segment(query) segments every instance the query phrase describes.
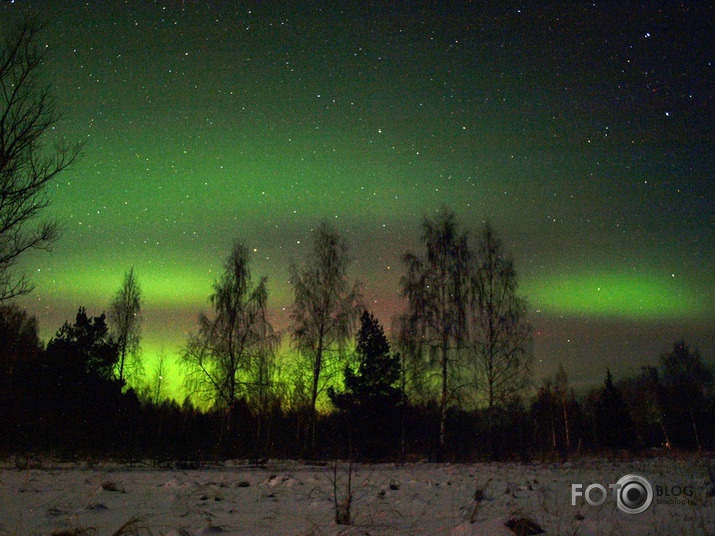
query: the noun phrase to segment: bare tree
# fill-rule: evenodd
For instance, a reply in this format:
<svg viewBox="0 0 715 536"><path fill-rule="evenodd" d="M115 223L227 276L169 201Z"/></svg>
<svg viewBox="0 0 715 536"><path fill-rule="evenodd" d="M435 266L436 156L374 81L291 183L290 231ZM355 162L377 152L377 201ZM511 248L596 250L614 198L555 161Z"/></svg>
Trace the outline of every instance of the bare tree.
<svg viewBox="0 0 715 536"><path fill-rule="evenodd" d="M162 346L159 351L157 356L157 360L152 372L152 375L146 387L146 399L158 405L160 402L167 383L166 377L168 370L167 365L168 359L165 348Z"/></svg>
<svg viewBox="0 0 715 536"><path fill-rule="evenodd" d="M691 350L689 345L682 339L673 344L672 352L660 354L660 362L663 373L663 384L665 388L665 401L667 405L666 411L675 417L675 421L685 422L689 420L691 424L695 446L700 453L702 448L698 425L698 417L706 406L708 392L713 384L713 373L697 350Z"/></svg>
<svg viewBox="0 0 715 536"><path fill-rule="evenodd" d="M49 249L58 235L58 224L52 220L31 225L49 204L47 188L53 179L77 159L82 145L57 144L50 150L46 150L46 138L60 118L49 89L40 82L39 73L45 57L37 43L40 26L27 20L3 40L0 56L0 301L28 293L33 287L24 274L17 272L15 264L25 252L35 249Z"/></svg>
<svg viewBox="0 0 715 536"><path fill-rule="evenodd" d="M340 372L346 344L352 340L353 332L360 310L360 283L354 282L351 286L347 274L349 262L347 243L333 227L323 220L313 234L313 248L303 270L299 271L295 265L290 265L290 279L294 292L294 302L291 314L294 345L309 368L310 393L311 397L307 446L309 452L313 450L315 435L316 406L319 395L326 389L331 379Z"/></svg>
<svg viewBox="0 0 715 536"><path fill-rule="evenodd" d="M267 300L266 277L261 278L257 285L253 285L249 265L250 258L248 249L241 242L236 242L226 261L222 278L214 283L214 292L210 298L213 309L213 317L200 314L198 334L191 336L182 356L187 371L186 382L190 391L219 407L226 408L227 426L229 428L234 404L245 393L249 371L271 355L280 341L267 317Z"/></svg>
<svg viewBox="0 0 715 536"><path fill-rule="evenodd" d="M272 416L281 403L281 388L279 375L280 371L273 352L265 352L260 359L253 362L246 376L246 396L249 406L256 417L256 425L254 431L254 448L258 454L265 452L268 446L272 424Z"/></svg>
<svg viewBox="0 0 715 536"><path fill-rule="evenodd" d="M125 273L122 285L116 294L109 308L108 316L113 328L113 334L118 343L119 347L118 378L120 382L124 382L126 376L133 374L140 374L142 369L139 355L141 335L142 309L142 292L133 268Z"/></svg>
<svg viewBox="0 0 715 536"><path fill-rule="evenodd" d="M574 391L569 386L568 377L562 364L559 363L554 379L553 387L555 400L559 405L563 415L565 439L565 449L568 453L571 449L571 429L570 408L574 405L575 396Z"/></svg>
<svg viewBox="0 0 715 536"><path fill-rule="evenodd" d="M435 219L425 218L423 223L422 242L426 250L423 257L408 253L403 256L407 274L401 278L402 294L408 299L408 313L402 324L407 333L403 338L412 339L417 355L426 355L432 364L437 366L440 383L440 418L437 457L443 456L446 439L446 425L447 407L457 386L455 385L456 363L467 334L466 317L469 261L470 257L466 233L460 232L455 214L443 207Z"/></svg>
<svg viewBox="0 0 715 536"><path fill-rule="evenodd" d="M531 327L526 321L526 302L517 295L517 276L511 259L506 258L501 241L490 225L486 223L479 239L475 256L476 262L472 278L471 338L478 377L484 384L491 438L494 424L494 410L505 403L524 388L529 378L531 361Z"/></svg>
<svg viewBox="0 0 715 536"><path fill-rule="evenodd" d="M394 339L393 345L401 357L401 385L404 399L417 406L425 406L436 399L433 371L433 365L423 352L424 348L421 342L422 338L418 336L415 318L408 313L394 315L391 328Z"/></svg>

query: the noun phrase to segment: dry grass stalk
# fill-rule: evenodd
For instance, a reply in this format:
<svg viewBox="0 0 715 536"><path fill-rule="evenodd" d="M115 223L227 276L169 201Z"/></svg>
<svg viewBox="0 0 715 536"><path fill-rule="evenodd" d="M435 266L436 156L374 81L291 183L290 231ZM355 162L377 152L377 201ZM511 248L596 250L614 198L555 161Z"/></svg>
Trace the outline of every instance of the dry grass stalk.
<svg viewBox="0 0 715 536"><path fill-rule="evenodd" d="M143 523L141 517L133 517L124 524L111 535L114 536L154 536L149 526Z"/></svg>
<svg viewBox="0 0 715 536"><path fill-rule="evenodd" d="M333 470L333 493L335 513L335 522L339 525L352 525L351 514L351 507L353 498L352 491L352 474L353 470L352 459L350 462L348 468L348 472L347 489L341 500L339 499L338 486L337 468L338 464L336 459Z"/></svg>
<svg viewBox="0 0 715 536"><path fill-rule="evenodd" d="M475 482L475 490L472 499L472 507L469 518L469 522L473 524L477 521L479 510L481 503L485 498L485 491L491 481L491 477L481 488L479 485L479 477L477 474Z"/></svg>

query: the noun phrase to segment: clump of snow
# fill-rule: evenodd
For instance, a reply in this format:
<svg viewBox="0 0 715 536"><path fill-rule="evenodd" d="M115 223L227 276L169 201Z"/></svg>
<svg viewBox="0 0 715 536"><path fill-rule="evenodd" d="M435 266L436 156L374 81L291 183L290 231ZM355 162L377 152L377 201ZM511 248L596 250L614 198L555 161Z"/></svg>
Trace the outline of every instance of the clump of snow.
<svg viewBox="0 0 715 536"><path fill-rule="evenodd" d="M374 535L514 536L518 520L528 520L549 535L578 534L583 536L619 534L627 535L715 534L711 473L714 461L703 457L619 460L581 459L565 463L395 464L352 464L351 526L336 525L333 492L336 477L343 486L349 464L318 466L286 461L267 461L259 466L233 461L197 469L156 469L145 463L128 467L113 463L65 464L44 463L20 468L9 460L0 464L0 534L27 536L92 529L96 536L111 536L133 519L147 536L273 535L277 536ZM611 496L602 506L591 506L580 496L572 506L571 484L614 483L624 474L640 473L661 490L674 486L681 491L687 488L689 495L656 497L651 507L640 515L621 513Z"/></svg>

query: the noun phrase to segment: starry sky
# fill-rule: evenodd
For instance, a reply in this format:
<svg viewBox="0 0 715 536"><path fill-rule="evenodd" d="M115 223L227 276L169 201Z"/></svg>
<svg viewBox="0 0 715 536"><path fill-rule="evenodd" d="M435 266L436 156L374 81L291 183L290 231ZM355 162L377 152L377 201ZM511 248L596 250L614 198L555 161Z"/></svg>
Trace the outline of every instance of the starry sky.
<svg viewBox="0 0 715 536"><path fill-rule="evenodd" d="M41 13L47 24L40 43L48 51L43 71L65 116L52 136L86 142L82 160L52 185L49 215L62 221L63 232L52 253L36 252L22 261L37 289L19 302L38 317L45 341L84 304L91 315L106 310L126 271L133 266L144 293L143 352L149 367L159 352L175 356L196 324L234 239L243 240L253 251L253 276L268 275L270 313L276 328L286 329L292 297L287 268L291 260L300 264L310 244L310 231L322 218L331 221L351 243L351 275L365 282L365 302L385 325L405 307L399 293L400 257L406 250L419 251L420 220L446 204L473 235L487 219L496 227L516 265L534 329L536 380L563 364L575 385L596 385L610 366L616 378L636 372L683 336L712 363L715 357L714 84L711 3L553 2L251 2L196 0L106 1L20 0L0 5L3 26L30 11Z"/></svg>

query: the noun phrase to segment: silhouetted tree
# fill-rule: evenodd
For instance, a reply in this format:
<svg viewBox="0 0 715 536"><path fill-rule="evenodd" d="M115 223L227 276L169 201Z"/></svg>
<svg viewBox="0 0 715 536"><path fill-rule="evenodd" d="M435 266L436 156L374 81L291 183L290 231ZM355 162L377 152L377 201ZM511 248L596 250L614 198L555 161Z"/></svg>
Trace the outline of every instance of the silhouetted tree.
<svg viewBox="0 0 715 536"><path fill-rule="evenodd" d="M85 307L80 307L73 324L65 323L48 343L46 351L49 360L61 368L66 368L70 374L85 374L92 377L108 381L115 380L114 369L118 362L118 344L110 337L105 314L95 317L88 317Z"/></svg>
<svg viewBox="0 0 715 536"><path fill-rule="evenodd" d="M390 440L397 437L399 415L396 412L401 401L401 391L396 385L400 378L400 357L390 354L390 347L381 324L369 311L364 311L360 319L361 325L356 338L356 360L354 367L347 365L344 372L344 388L342 392L336 392L333 388L329 388L329 397L335 406L346 413L351 427L353 446L357 448L358 454L372 458L386 456Z"/></svg>
<svg viewBox="0 0 715 536"><path fill-rule="evenodd" d="M557 427L558 409L553 387L552 378L545 378L542 383L537 392L535 400L532 404L531 411L535 421L534 431L537 444L554 452L557 447Z"/></svg>
<svg viewBox="0 0 715 536"><path fill-rule="evenodd" d="M141 398L144 403L152 403L156 405L160 404L162 400L162 395L164 392L167 384L168 360L164 347L162 346L157 355L155 365L150 373L151 375L141 392L142 394Z"/></svg>
<svg viewBox="0 0 715 536"><path fill-rule="evenodd" d="M32 224L48 205L47 187L55 177L75 161L81 146L56 145L51 151L46 150L45 141L48 132L52 130L60 117L49 91L40 78L40 71L45 60L45 52L37 44L40 25L27 20L4 37L0 51L0 301L30 292L33 288L24 275L15 272L15 265L20 256L28 250L49 248L57 236L58 228L56 222L46 221L33 227Z"/></svg>
<svg viewBox="0 0 715 536"><path fill-rule="evenodd" d="M258 366L271 355L278 343L278 337L267 317L267 305L268 295L265 276L254 287L249 266L250 257L248 249L241 242L236 242L226 261L222 278L214 283L214 292L211 297L213 318L203 314L199 315L199 330L197 335L191 336L182 356L187 371L186 382L190 392L194 393L226 411L226 429L230 428L235 404L246 394L247 375L252 368Z"/></svg>
<svg viewBox="0 0 715 536"><path fill-rule="evenodd" d="M39 340L37 319L21 309L15 304L0 305L0 378L8 379L12 377L19 363L32 361L36 360L42 348Z"/></svg>
<svg viewBox="0 0 715 536"><path fill-rule="evenodd" d="M665 401L665 389L661 382L657 368L652 366L644 366L639 374L633 377L626 378L618 382L618 386L636 427L639 442L644 447L671 446L668 432L665 425L665 413L663 405Z"/></svg>
<svg viewBox="0 0 715 536"><path fill-rule="evenodd" d="M46 433L50 434L52 442L61 448L79 447L96 449L108 446L116 441L118 431L122 430L118 416L121 399L122 384L115 378L115 368L118 362L118 344L110 337L104 313L96 317L87 316L86 309L80 306L74 324L65 323L47 345L42 382L38 387L39 406L47 413L45 421L47 425Z"/></svg>
<svg viewBox="0 0 715 536"><path fill-rule="evenodd" d="M246 378L246 396L249 408L254 416L255 423L253 439L254 450L256 455L264 455L267 449L271 430L272 418L276 408L281 405L279 388L277 378L279 372L274 353L270 352L263 355L261 359L254 362L250 369Z"/></svg>
<svg viewBox="0 0 715 536"><path fill-rule="evenodd" d="M435 364L434 360L425 355L424 347L421 343L421 339L415 332L416 327L414 318L408 313L395 315L393 319L392 332L394 336L394 345L401 358L401 384L404 398L412 404L418 407L424 407L435 402L437 398L435 394L434 373Z"/></svg>
<svg viewBox="0 0 715 536"><path fill-rule="evenodd" d="M608 368L604 386L600 393L595 410L595 420L597 437L601 445L607 448L631 448L634 444L634 430L633 423L619 389L615 386L611 372Z"/></svg>
<svg viewBox="0 0 715 536"><path fill-rule="evenodd" d="M37 387L42 347L39 339L37 321L35 317L29 315L15 304L0 305L0 445L22 450L27 443L26 428L36 418L29 406Z"/></svg>
<svg viewBox="0 0 715 536"><path fill-rule="evenodd" d="M338 373L345 354L345 346L350 339L360 308L360 285L355 281L351 286L347 274L349 263L347 243L331 225L324 220L313 233L313 246L303 270L299 271L295 265L290 265L290 281L294 291L294 302L291 314L293 342L301 357L305 359L309 375L310 404L309 411L309 428L307 438L307 450L312 453L315 439L316 406L319 395L327 388L334 376Z"/></svg>
<svg viewBox="0 0 715 536"><path fill-rule="evenodd" d="M530 376L531 352L531 329L526 320L526 301L517 295L517 277L512 260L506 257L502 243L490 225L486 223L479 238L474 258L476 263L472 273L472 299L470 310L471 337L477 381L483 384L489 427L489 441L494 436L494 410L516 394L523 390Z"/></svg>
<svg viewBox="0 0 715 536"><path fill-rule="evenodd" d="M570 408L575 402L575 396L573 391L569 386L568 377L562 364L559 363L554 379L554 393L555 399L559 406L559 409L563 417L565 448L566 452L571 450L571 413Z"/></svg>
<svg viewBox="0 0 715 536"><path fill-rule="evenodd" d="M139 356L141 334L142 308L142 297L141 288L132 267L124 276L123 284L115 296L109 308L109 319L114 328L114 336L119 346L118 380L123 383L128 370L135 374L140 374L142 368Z"/></svg>
<svg viewBox="0 0 715 536"><path fill-rule="evenodd" d="M548 445L548 449L552 451L559 450L563 456L571 449L573 437L573 424L579 408L573 390L569 387L568 379L563 366L559 364L555 375L544 379L531 408L532 415L535 419L537 442L540 438L542 446ZM547 442L542 440L548 438Z"/></svg>
<svg viewBox="0 0 715 536"><path fill-rule="evenodd" d="M697 423L699 413L704 409L707 391L712 384L713 378L712 371L706 366L697 350L691 351L689 345L682 339L674 344L671 352L662 354L660 358L666 397L665 409L674 416L674 420L682 422L689 422L692 429L694 442L697 449L701 451L701 440Z"/></svg>
<svg viewBox="0 0 715 536"><path fill-rule="evenodd" d="M403 257L406 273L401 280L402 293L408 300L408 311L402 324L405 331L402 338L411 341L417 355L426 355L437 366L440 383L439 405L440 409L437 458L443 458L446 441L447 408L455 388L454 382L456 361L467 335L466 317L468 302L469 265L471 257L467 242L467 234L460 231L455 214L443 207L434 219L424 218L421 238L425 251L422 257L408 252Z"/></svg>

